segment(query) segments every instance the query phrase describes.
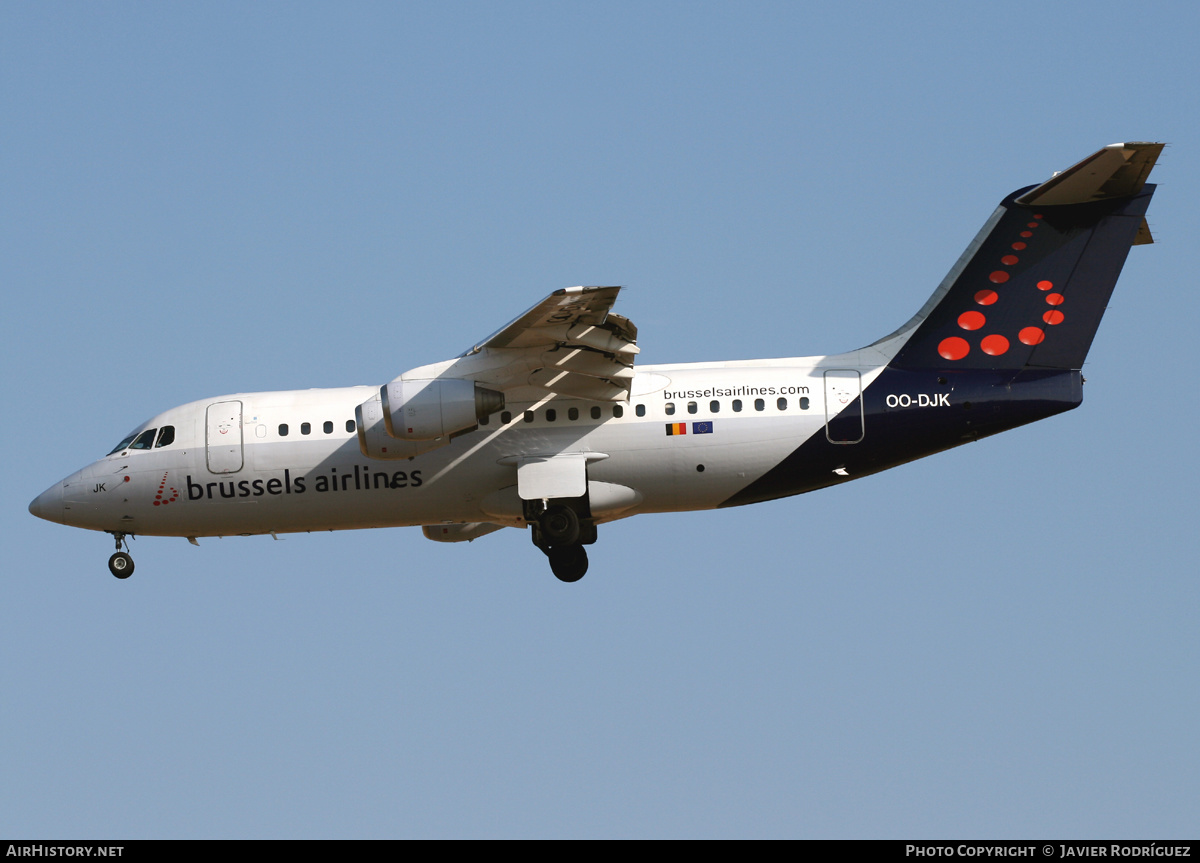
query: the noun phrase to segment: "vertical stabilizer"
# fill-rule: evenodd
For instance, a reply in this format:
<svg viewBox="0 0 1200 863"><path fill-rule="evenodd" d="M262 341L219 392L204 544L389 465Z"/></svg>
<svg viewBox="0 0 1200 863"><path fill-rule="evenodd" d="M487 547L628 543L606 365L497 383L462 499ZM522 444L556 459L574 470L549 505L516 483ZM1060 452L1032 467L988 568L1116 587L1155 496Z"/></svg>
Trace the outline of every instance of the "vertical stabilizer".
<svg viewBox="0 0 1200 863"><path fill-rule="evenodd" d="M1132 143L1111 145L1038 186L1020 190L1005 199L944 285L913 323L913 331L890 365L898 369L1081 369L1131 245L1151 241L1144 217L1155 186L1144 183L1163 144Z"/></svg>

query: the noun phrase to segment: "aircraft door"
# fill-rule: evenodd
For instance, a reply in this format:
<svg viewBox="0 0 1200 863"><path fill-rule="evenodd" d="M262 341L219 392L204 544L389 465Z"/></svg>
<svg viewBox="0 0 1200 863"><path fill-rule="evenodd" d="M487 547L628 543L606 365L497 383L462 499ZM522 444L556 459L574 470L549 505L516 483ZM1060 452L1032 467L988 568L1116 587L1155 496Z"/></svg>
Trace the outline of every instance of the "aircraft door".
<svg viewBox="0 0 1200 863"><path fill-rule="evenodd" d="M243 468L242 403L238 401L226 401L209 405L206 412L206 455L208 468L212 473L221 474L235 473Z"/></svg>
<svg viewBox="0 0 1200 863"><path fill-rule="evenodd" d="M824 372L826 431L827 439L833 444L853 444L862 441L865 435L865 427L860 373L856 370L830 369Z"/></svg>

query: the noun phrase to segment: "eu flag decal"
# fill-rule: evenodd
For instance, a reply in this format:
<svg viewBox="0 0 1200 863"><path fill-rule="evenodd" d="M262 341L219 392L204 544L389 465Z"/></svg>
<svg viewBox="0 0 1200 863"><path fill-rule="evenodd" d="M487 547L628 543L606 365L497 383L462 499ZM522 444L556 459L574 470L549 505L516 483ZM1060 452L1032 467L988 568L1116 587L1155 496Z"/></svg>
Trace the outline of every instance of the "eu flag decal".
<svg viewBox="0 0 1200 863"><path fill-rule="evenodd" d="M711 421L692 422L692 433L697 435L702 434L709 434L713 433L713 422Z"/></svg>
<svg viewBox="0 0 1200 863"><path fill-rule="evenodd" d="M666 435L670 436L679 435L686 435L687 431L687 423L666 423Z"/></svg>

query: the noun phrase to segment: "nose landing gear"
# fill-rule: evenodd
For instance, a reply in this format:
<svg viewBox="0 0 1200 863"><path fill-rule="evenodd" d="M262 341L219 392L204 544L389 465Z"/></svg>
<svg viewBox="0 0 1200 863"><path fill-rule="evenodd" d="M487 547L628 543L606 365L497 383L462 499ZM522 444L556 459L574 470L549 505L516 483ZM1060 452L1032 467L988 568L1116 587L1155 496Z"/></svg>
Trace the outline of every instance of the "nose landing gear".
<svg viewBox="0 0 1200 863"><path fill-rule="evenodd" d="M112 575L119 579L125 579L132 575L135 567L134 562L130 554L121 547L129 548L126 542L126 534L112 531L116 544L116 552L109 559L108 566Z"/></svg>
<svg viewBox="0 0 1200 863"><path fill-rule="evenodd" d="M108 565L111 573L119 579L124 579L129 577L134 572L134 562L131 556L127 552L115 552L110 558Z"/></svg>

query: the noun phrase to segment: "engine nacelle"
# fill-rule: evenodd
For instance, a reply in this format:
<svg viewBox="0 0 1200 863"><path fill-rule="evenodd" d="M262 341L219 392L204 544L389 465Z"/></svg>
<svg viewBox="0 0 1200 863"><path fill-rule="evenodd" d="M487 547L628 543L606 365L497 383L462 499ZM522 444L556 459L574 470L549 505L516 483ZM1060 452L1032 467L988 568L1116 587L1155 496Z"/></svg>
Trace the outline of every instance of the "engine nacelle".
<svg viewBox="0 0 1200 863"><path fill-rule="evenodd" d="M431 441L476 428L480 420L504 408L504 394L478 386L471 380L451 379L431 380L396 380L381 388L380 397L387 431L392 437L407 441Z"/></svg>
<svg viewBox="0 0 1200 863"><path fill-rule="evenodd" d="M449 443L449 437L431 441L405 441L394 438L387 433L380 394L376 394L356 408L357 431L361 453L368 458L388 460L409 459Z"/></svg>

